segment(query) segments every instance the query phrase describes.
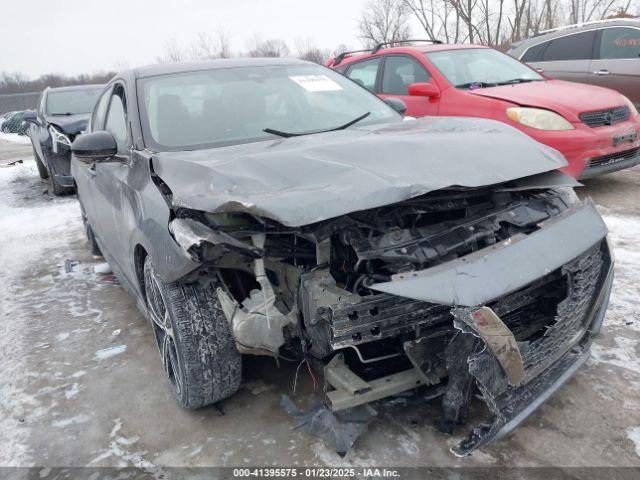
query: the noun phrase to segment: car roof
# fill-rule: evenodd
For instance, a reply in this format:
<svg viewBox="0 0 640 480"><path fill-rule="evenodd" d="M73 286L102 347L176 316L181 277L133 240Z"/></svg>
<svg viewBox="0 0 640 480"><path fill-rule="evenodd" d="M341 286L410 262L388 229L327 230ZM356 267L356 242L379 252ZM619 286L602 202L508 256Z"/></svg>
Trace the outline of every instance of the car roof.
<svg viewBox="0 0 640 480"><path fill-rule="evenodd" d="M514 42L511 47L511 50L514 50L540 43L544 41L576 33L613 27L625 26L640 27L640 19L607 19L598 21L588 22L560 27L553 29L542 31L538 34L518 42Z"/></svg>
<svg viewBox="0 0 640 480"><path fill-rule="evenodd" d="M219 59L195 62L187 62L160 64L151 65L140 67L119 73L119 76L124 77L133 76L136 78L143 78L161 75L198 71L218 69L267 66L306 65L318 65L311 62L296 59L284 58L235 58L231 59Z"/></svg>
<svg viewBox="0 0 640 480"><path fill-rule="evenodd" d="M416 53L428 53L440 51L467 49L488 49L491 47L473 44L446 44L441 44L411 45L394 47L382 48L377 51L374 55L384 55L392 53L406 53L411 52ZM346 65L352 62L373 56L372 52L365 52L347 56L336 66Z"/></svg>
<svg viewBox="0 0 640 480"><path fill-rule="evenodd" d="M102 84L82 84L80 85L76 85L60 87L48 87L47 90L49 92L55 92L70 91L88 89L100 89L105 86Z"/></svg>

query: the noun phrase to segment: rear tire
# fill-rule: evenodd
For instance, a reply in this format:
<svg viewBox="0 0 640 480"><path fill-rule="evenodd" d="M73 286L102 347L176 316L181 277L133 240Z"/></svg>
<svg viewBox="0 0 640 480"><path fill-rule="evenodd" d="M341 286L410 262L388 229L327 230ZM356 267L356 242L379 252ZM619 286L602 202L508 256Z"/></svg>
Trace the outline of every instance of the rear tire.
<svg viewBox="0 0 640 480"><path fill-rule="evenodd" d="M144 280L148 317L153 327L156 340L173 395L184 408L197 409L224 399L238 391L241 379L241 356L236 347L234 338L229 324L221 308L216 291L216 283L212 282L205 286L195 283L185 283L178 281L166 284L159 278L154 270L150 257L146 257L144 265Z"/></svg>
<svg viewBox="0 0 640 480"><path fill-rule="evenodd" d="M45 166L35 150L33 147L33 151L34 157L38 171L39 175L41 179L46 179L50 176Z"/></svg>
<svg viewBox="0 0 640 480"><path fill-rule="evenodd" d="M74 192L73 187L66 187L59 184L54 175L49 174L49 192L56 196L60 196L69 194Z"/></svg>

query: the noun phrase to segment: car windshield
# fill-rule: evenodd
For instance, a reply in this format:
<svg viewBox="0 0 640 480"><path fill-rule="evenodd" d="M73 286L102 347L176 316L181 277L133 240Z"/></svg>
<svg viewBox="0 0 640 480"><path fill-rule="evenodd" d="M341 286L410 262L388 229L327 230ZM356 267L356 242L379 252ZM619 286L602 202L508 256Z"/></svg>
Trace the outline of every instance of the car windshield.
<svg viewBox="0 0 640 480"><path fill-rule="evenodd" d="M102 87L90 88L72 90L56 91L52 91L47 94L47 113L50 115L67 115L91 113L97 100L98 96L102 90Z"/></svg>
<svg viewBox="0 0 640 480"><path fill-rule="evenodd" d="M517 60L503 53L490 49L459 49L425 53L430 60L454 87L465 89L487 87L545 80L542 76Z"/></svg>
<svg viewBox="0 0 640 480"><path fill-rule="evenodd" d="M237 144L349 127L354 124L361 125L401 120L400 116L377 97L343 76L324 67L313 65L277 65L213 69L145 78L138 82L139 96L143 99L141 115L146 144L156 150L188 150Z"/></svg>

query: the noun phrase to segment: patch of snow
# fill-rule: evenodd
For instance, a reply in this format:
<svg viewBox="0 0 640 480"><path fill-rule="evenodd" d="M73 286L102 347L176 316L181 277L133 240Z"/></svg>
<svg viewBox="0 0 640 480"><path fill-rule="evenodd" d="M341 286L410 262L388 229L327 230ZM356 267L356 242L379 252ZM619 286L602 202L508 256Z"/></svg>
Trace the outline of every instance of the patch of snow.
<svg viewBox="0 0 640 480"><path fill-rule="evenodd" d="M66 399L70 399L73 398L78 395L82 388L78 383L73 383L71 387L65 390L64 394Z"/></svg>
<svg viewBox="0 0 640 480"><path fill-rule="evenodd" d="M70 334L69 332L62 332L55 337L58 342L60 342L65 340L69 338Z"/></svg>
<svg viewBox="0 0 640 480"><path fill-rule="evenodd" d="M19 135L15 133L8 133L0 132L0 139L8 142L23 145L31 145L30 137L25 135Z"/></svg>
<svg viewBox="0 0 640 480"><path fill-rule="evenodd" d="M420 452L419 446L411 436L403 434L397 436L398 447L401 451L406 454L413 457L417 457Z"/></svg>
<svg viewBox="0 0 640 480"><path fill-rule="evenodd" d="M640 220L634 217L610 215L604 215L604 219L610 231L609 238L613 245L615 264L614 281L610 303L605 320L605 325L619 327L640 332L640 310L637 305L640 297L640 284L638 280L638 272L640 272L640 250L637 243L640 236Z"/></svg>
<svg viewBox="0 0 640 480"><path fill-rule="evenodd" d="M52 422L52 426L59 428L65 428L72 425L88 422L91 418L90 416L84 414L80 414L72 417L68 417L63 419Z"/></svg>
<svg viewBox="0 0 640 480"><path fill-rule="evenodd" d="M123 353L126 349L126 345L116 345L118 346L107 347L107 348L96 351L94 357L97 361L101 361Z"/></svg>
<svg viewBox="0 0 640 480"><path fill-rule="evenodd" d="M627 429L627 437L634 443L635 447L635 451L637 456L640 457L640 426L636 426L638 427L634 427Z"/></svg>
<svg viewBox="0 0 640 480"><path fill-rule="evenodd" d="M616 366L640 374L640 359L635 352L638 345L638 341L628 338L619 336L614 338L616 347L604 346L598 343L592 346L591 357L591 362L597 364L603 363Z"/></svg>
<svg viewBox="0 0 640 480"><path fill-rule="evenodd" d="M107 262L103 262L94 265L94 272L97 274L108 274L112 273L112 270L110 266Z"/></svg>
<svg viewBox="0 0 640 480"><path fill-rule="evenodd" d="M88 465L93 466L97 464L120 467L124 467L133 465L138 468L155 468L154 464L145 459L146 451L139 451L129 452L130 447L136 444L139 440L138 436L128 438L118 435L122 427L122 423L119 418L114 421L114 426L109 435L110 441L108 448L101 451L95 458L90 461ZM105 464L104 460L115 458L115 465L112 461Z"/></svg>

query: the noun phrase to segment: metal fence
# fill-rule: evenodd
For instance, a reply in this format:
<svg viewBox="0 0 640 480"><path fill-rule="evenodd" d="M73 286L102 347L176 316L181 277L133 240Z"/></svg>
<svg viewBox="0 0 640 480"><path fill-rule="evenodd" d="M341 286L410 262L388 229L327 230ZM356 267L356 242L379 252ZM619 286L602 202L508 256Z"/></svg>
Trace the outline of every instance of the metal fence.
<svg viewBox="0 0 640 480"><path fill-rule="evenodd" d="M37 108L38 99L41 92L31 92L29 93L0 94L0 116L6 112L22 110L35 109Z"/></svg>

